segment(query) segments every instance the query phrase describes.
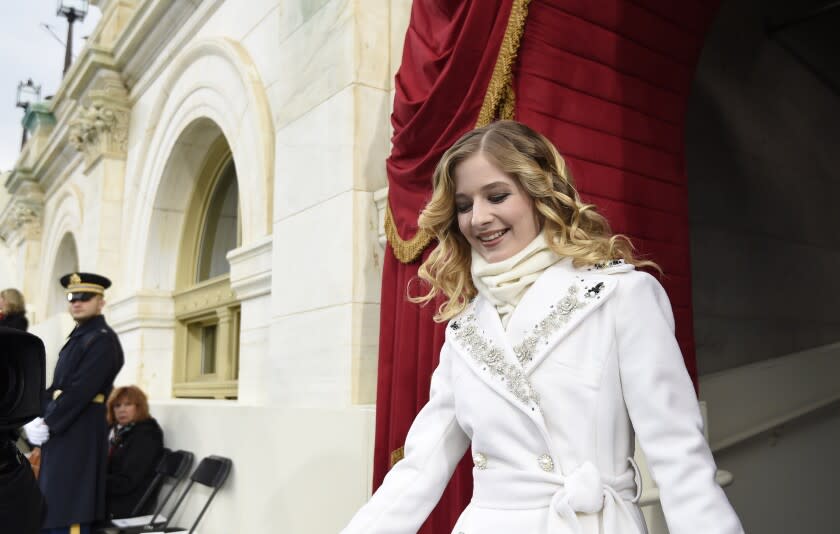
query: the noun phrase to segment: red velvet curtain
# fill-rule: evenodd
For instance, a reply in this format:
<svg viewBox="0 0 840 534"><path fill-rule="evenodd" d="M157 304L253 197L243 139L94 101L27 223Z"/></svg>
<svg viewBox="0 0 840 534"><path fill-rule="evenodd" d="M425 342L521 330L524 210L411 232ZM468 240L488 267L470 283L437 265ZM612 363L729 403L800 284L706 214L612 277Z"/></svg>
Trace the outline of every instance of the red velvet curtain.
<svg viewBox="0 0 840 534"><path fill-rule="evenodd" d="M662 280L674 306L678 337L692 378L696 375L692 329L687 194L683 147L683 126L686 102L703 35L715 11L717 1L691 0L531 0L512 80L516 96L515 117L547 135L567 158L580 192L606 215L614 230L630 235L641 253L659 263L667 274ZM417 233L416 218L431 193L431 173L444 150L475 125L492 74L514 0L441 0L414 2L395 90L393 151L387 162L390 210L400 238L407 241ZM374 487L378 487L391 464L392 453L400 449L413 418L428 399L429 383L443 339L443 327L432 322L434 306L419 307L405 300L407 282L415 276L419 262L405 264L396 259L391 242L386 253L383 275L374 469ZM421 531L425 534L447 534L471 495L470 461L461 463L440 503Z"/></svg>
<svg viewBox="0 0 840 534"><path fill-rule="evenodd" d="M686 103L705 32L716 10L717 2L697 0L674 2L663 0L535 0L530 3L528 18L513 73L516 98L516 118L548 136L566 158L583 199L597 205L615 231L629 235L640 254L659 263L666 275L660 279L672 300L678 339L690 374L696 385L696 366L692 315L687 186L683 135Z"/></svg>

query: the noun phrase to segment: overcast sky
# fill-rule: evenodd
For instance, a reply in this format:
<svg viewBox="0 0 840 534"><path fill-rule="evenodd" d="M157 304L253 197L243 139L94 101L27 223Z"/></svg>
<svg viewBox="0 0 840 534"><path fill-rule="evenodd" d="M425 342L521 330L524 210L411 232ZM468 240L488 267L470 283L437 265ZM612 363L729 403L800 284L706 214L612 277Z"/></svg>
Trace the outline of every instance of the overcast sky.
<svg viewBox="0 0 840 534"><path fill-rule="evenodd" d="M41 98L54 94L61 82L65 50L63 45L67 32L67 19L56 15L57 0L2 1L3 10L0 19L0 38L2 42L0 49L0 171L12 169L19 155L22 130L21 122L23 110L15 106L17 84L30 78L37 84L41 84ZM73 55L78 55L84 45L84 40L93 30L101 15L97 7L91 6L85 21L74 23ZM57 36L53 36L43 25L48 25Z"/></svg>

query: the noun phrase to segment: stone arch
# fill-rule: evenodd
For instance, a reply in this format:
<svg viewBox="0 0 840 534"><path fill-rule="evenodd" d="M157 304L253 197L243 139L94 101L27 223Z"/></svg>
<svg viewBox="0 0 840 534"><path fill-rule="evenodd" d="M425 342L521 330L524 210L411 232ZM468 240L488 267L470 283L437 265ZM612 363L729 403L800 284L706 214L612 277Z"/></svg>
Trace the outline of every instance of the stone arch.
<svg viewBox="0 0 840 534"><path fill-rule="evenodd" d="M157 290L170 290L174 288L178 246L183 227L183 216L202 162L203 155L220 134L226 139L235 161L241 194L242 244L247 245L271 233L274 156L274 134L268 100L255 66L242 46L228 39L214 38L197 42L174 60L153 107L139 154L136 179L139 207L130 220L128 244L136 248L132 256L147 259L127 266L127 279L134 287Z"/></svg>
<svg viewBox="0 0 840 534"><path fill-rule="evenodd" d="M167 164L164 168L160 185L151 211L148 236L144 257L154 261L148 261L142 280L143 287L147 289L166 290L175 289L176 277L188 208L196 193L196 186L204 169L206 160L213 147L221 138L227 141L218 125L208 118L198 118L186 127L173 145ZM238 163L234 156L234 164Z"/></svg>
<svg viewBox="0 0 840 534"><path fill-rule="evenodd" d="M42 257L48 259L50 268L41 270L39 287L42 287L42 309L46 317L65 310L57 307L58 302L55 298L61 298L62 293L59 288L57 279L68 270L77 270L82 268L79 262L79 233L82 227L83 218L81 192L73 185L63 190L57 197L55 210L52 210L43 235L49 240L43 244Z"/></svg>

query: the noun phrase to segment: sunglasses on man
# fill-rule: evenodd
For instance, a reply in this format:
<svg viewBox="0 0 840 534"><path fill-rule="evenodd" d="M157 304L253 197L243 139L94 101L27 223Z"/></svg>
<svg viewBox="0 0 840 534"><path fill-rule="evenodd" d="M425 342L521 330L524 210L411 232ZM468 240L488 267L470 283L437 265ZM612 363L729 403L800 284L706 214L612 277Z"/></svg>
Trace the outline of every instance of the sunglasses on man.
<svg viewBox="0 0 840 534"><path fill-rule="evenodd" d="M74 292L67 294L67 298L68 302L72 303L78 301L86 302L90 300L98 294L90 292Z"/></svg>

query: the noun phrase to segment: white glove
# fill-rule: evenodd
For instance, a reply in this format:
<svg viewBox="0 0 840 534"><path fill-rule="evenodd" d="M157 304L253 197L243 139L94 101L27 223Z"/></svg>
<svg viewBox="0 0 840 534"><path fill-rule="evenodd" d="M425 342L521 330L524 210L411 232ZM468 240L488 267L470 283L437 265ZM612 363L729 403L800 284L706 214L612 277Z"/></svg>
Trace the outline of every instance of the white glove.
<svg viewBox="0 0 840 534"><path fill-rule="evenodd" d="M48 427L42 418L39 417L24 425L24 429L28 440L33 444L37 446L43 445L49 438L49 429Z"/></svg>

